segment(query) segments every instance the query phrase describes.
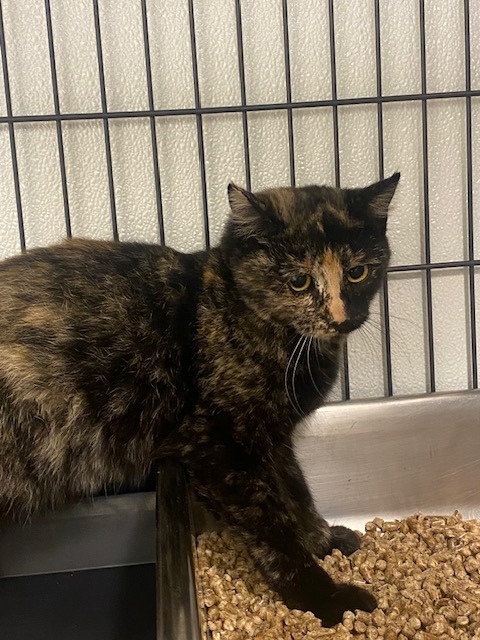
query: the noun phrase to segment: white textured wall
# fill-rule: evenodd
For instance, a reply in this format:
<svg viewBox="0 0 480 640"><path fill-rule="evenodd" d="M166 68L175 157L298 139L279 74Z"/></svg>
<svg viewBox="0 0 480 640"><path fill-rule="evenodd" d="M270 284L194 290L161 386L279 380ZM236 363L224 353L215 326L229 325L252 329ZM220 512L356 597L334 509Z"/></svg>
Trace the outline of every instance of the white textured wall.
<svg viewBox="0 0 480 640"><path fill-rule="evenodd" d="M428 110L431 242L432 261L460 260L467 257L465 99L429 101ZM387 103L383 110L386 173L401 169L402 179L389 225L395 264L423 262L422 103ZM195 115L156 118L158 149L167 244L186 251L201 248L204 242L202 194ZM15 132L27 246L44 245L59 239L66 233L55 123L15 124ZM157 241L158 231L149 118L111 120L110 125L113 172L120 239ZM48 114L54 111L43 0L6 0L2 2L14 115ZM101 120L76 120L62 123L73 234L102 238L112 237L103 125ZM95 112L101 109L92 2L88 0L51 0L61 111L66 113ZM113 111L148 109L140 0L99 0L108 108ZM187 0L147 0L155 108L193 108L194 95ZM194 0L201 102L204 107L241 104L234 0ZM432 277L437 387L440 391L469 387L468 278L464 269L435 272ZM247 102L254 103L286 101L281 0L243 0L242 12ZM422 275L411 273L389 277L394 392L399 394L425 391L427 372ZM331 84L327 0L289 0L289 19L293 101L331 99ZM338 98L376 95L374 0L334 0ZM421 89L418 0L380 0L384 94L419 93ZM245 183L242 117L239 113L203 116L208 208L212 242L217 241L227 209L226 186L229 180ZM456 91L465 89L463 0L425 0L426 22L427 91ZM374 104L338 108L341 181L344 186L361 185L378 178L377 110ZM294 110L293 125L297 184L334 182L334 144L331 108ZM284 110L248 114L252 188L289 183L288 114ZM368 334L354 335L349 343L352 397L382 396L384 392L380 306L377 302ZM0 124L0 254L4 257L20 250L8 126ZM476 229L476 257L480 258L480 101L472 98L474 213ZM480 89L480 25L478 0L471 0L472 88ZM0 115L6 115L5 97L0 90ZM477 268L476 285L480 292L480 272Z"/></svg>

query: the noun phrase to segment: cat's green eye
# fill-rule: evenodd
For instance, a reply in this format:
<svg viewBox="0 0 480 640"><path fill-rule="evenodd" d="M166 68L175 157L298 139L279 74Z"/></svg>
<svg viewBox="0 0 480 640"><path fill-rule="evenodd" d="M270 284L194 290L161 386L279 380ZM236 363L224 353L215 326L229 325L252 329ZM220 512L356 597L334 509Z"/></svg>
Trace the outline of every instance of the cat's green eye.
<svg viewBox="0 0 480 640"><path fill-rule="evenodd" d="M347 271L347 277L350 282L354 283L358 283L364 281L367 277L369 273L369 269L367 265L361 265L352 268Z"/></svg>
<svg viewBox="0 0 480 640"><path fill-rule="evenodd" d="M305 291L310 287L312 280L310 275L306 274L300 274L291 278L290 283L290 287L296 292L301 292Z"/></svg>

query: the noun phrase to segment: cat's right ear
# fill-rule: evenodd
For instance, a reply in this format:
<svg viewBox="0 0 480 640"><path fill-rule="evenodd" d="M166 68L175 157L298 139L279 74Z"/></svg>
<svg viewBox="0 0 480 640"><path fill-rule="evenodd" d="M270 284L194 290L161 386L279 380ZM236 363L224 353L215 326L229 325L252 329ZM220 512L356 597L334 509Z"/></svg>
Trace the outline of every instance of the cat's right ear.
<svg viewBox="0 0 480 640"><path fill-rule="evenodd" d="M266 198L258 197L254 194L232 183L228 184L228 197L231 210L231 219L235 225L236 235L247 237L258 237L272 232L274 228L280 225L279 219L273 214Z"/></svg>
<svg viewBox="0 0 480 640"><path fill-rule="evenodd" d="M231 210L234 218L240 220L245 219L247 220L253 216L258 216L258 214L265 210L265 206L256 198L254 194L232 183L228 184L228 197Z"/></svg>

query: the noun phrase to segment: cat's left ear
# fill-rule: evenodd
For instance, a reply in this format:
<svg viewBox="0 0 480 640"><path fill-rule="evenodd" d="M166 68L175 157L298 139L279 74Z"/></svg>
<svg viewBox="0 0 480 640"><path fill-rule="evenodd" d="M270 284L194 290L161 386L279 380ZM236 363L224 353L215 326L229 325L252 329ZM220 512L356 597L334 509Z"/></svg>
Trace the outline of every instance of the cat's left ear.
<svg viewBox="0 0 480 640"><path fill-rule="evenodd" d="M346 190L347 207L350 215L355 218L359 218L363 219L379 230L385 231L389 207L395 193L400 177L400 173L396 172L392 176L361 189L350 189Z"/></svg>

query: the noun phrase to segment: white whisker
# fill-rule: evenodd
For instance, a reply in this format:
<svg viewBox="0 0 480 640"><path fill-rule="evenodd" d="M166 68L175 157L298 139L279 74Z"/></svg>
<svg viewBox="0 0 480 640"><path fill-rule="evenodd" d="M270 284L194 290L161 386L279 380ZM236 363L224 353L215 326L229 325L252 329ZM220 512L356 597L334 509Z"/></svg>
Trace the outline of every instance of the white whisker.
<svg viewBox="0 0 480 640"><path fill-rule="evenodd" d="M295 346L286 367L284 380L285 384L285 389L288 400L300 418L306 417L305 416L301 409L295 389L295 379L298 366L305 345L308 338L304 337L300 337ZM290 393L288 376L290 367L296 355L295 364L293 368L291 380L291 384L293 395L293 400Z"/></svg>
<svg viewBox="0 0 480 640"><path fill-rule="evenodd" d="M383 324L379 321L370 317L363 326L367 327L370 331L371 335L378 339L379 342L383 344L381 338L379 334L384 334L385 330ZM390 342L402 353L408 357L408 352L404 349L405 345L397 339L390 332Z"/></svg>
<svg viewBox="0 0 480 640"><path fill-rule="evenodd" d="M286 367L285 371L284 382L286 394L289 401L292 406L300 417L303 417L294 403L290 394L288 386L288 374L290 366L295 355L302 341L302 337L300 337L297 342L293 350ZM293 378L292 380L292 389L293 387Z"/></svg>
<svg viewBox="0 0 480 640"><path fill-rule="evenodd" d="M389 311L388 316L390 318L398 321L407 323L414 327L418 329L422 329L422 325L420 323L416 322L409 318L404 317L393 314ZM377 311L373 309L369 309L369 316L376 316L383 320L385 316L384 312Z"/></svg>
<svg viewBox="0 0 480 640"><path fill-rule="evenodd" d="M381 347L383 351L384 345L383 338L384 330L383 326L377 321L371 318L358 330L363 339L368 339L371 351L374 353L376 348L378 349L377 345ZM390 342L401 356L407 359L408 363L412 366L411 353L405 348L405 344L398 340L390 334Z"/></svg>
<svg viewBox="0 0 480 640"><path fill-rule="evenodd" d="M318 395L321 397L321 393L317 386L312 373L310 357L311 355L312 342L314 340L312 336L309 341L307 353L307 362L310 378L313 384ZM318 359L318 354L317 356L317 361Z"/></svg>
<svg viewBox="0 0 480 640"><path fill-rule="evenodd" d="M302 418L306 416L305 415L298 400L296 393L295 386L296 374L299 363L304 349L308 339L307 337L302 338L302 343L298 355L294 368L292 376L292 389L295 401L299 409L299 414Z"/></svg>

